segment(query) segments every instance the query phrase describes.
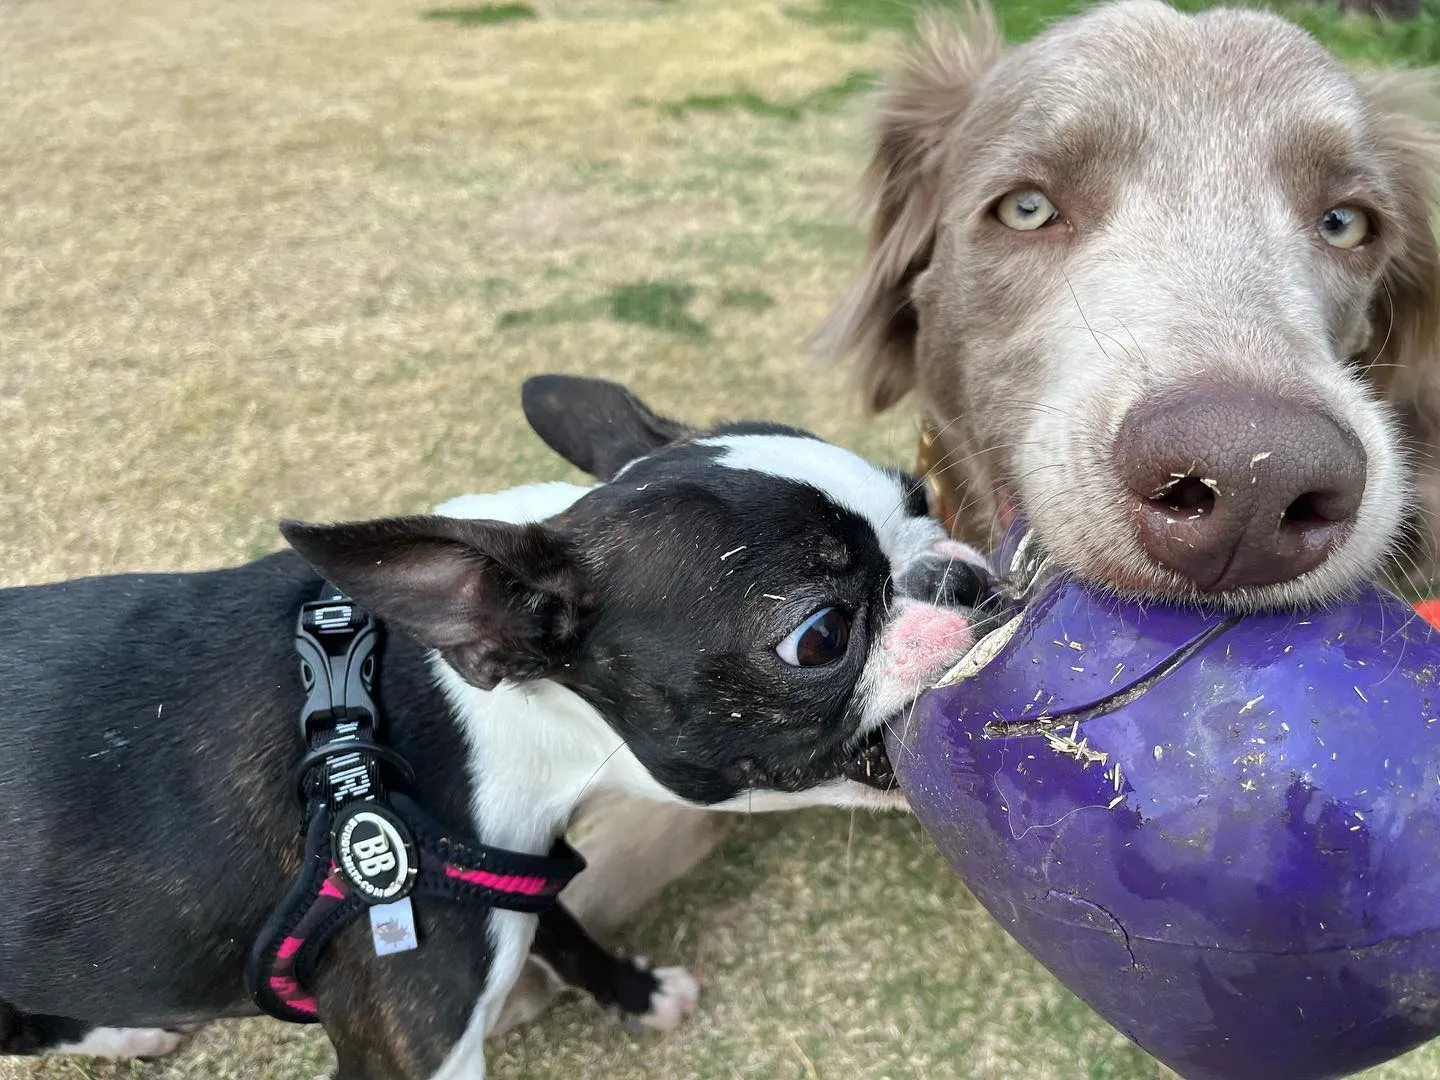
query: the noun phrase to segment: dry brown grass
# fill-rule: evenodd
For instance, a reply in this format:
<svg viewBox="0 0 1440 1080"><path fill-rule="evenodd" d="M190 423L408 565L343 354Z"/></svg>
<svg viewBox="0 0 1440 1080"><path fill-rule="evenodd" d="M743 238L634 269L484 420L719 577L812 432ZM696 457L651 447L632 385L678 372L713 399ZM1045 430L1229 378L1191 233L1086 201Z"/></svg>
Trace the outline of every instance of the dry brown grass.
<svg viewBox="0 0 1440 1080"><path fill-rule="evenodd" d="M366 0L132 0L116 6L65 0L3 0L0 12L0 581L8 585L118 569L203 567L239 561L275 546L277 516L336 517L418 509L458 493L567 474L523 427L515 402L522 377L546 369L601 373L624 379L660 406L689 418L755 412L803 424L871 453L903 461L911 451L911 421L863 422L840 374L805 360L800 343L844 284L860 243L844 205L862 158L857 127L843 110L777 120L738 109L667 115L652 103L745 90L795 102L874 63L882 43L792 19L782 3L624 0L541 3L536 21L470 29L420 18L424 5ZM492 1076L512 1078L978 1078L1156 1077L1156 1067L1049 978L985 916L936 859L912 822L818 812L741 824L733 841L631 932L626 947L702 969L709 981L702 1012L668 1039L629 1038L579 1000L493 1046ZM0 1078L310 1079L331 1067L319 1033L261 1021L216 1025L171 1062L120 1067L72 1060L0 1067ZM672 330L612 318L612 290L649 281L694 289ZM1440 1075L1440 1054L1425 1051L1374 1075L1396 1080Z"/></svg>
<svg viewBox="0 0 1440 1080"><path fill-rule="evenodd" d="M0 580L14 583L124 567L203 566L272 545L280 513L351 514L423 506L439 495L556 472L555 462L522 430L514 390L524 374L553 368L614 373L689 415L745 406L758 390L777 411L840 431L855 418L832 376L799 363L797 344L840 281L838 261L797 240L807 226L835 231L835 199L852 169L831 116L781 127L757 141L755 118L727 113L674 120L634 99L671 100L733 78L798 95L852 67L862 50L795 27L772 5L709 14L646 1L569 7L537 22L466 30L419 18L422 6L351 2L219 4L137 0L125 9L61 2L14 2L0 11L0 82L7 103L0 149L0 201L6 220L0 257L0 427ZM617 283L673 278L700 288L699 311L725 288L763 288L778 304L761 319L727 308L703 343L599 321L497 332L499 310L587 300ZM779 213L793 234L769 243Z"/></svg>

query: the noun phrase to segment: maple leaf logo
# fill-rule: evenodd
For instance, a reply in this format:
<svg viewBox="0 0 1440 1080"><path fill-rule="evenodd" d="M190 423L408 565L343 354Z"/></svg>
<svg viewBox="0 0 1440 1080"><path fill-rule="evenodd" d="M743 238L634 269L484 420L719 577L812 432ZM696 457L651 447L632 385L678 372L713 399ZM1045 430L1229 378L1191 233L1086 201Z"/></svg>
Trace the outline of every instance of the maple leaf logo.
<svg viewBox="0 0 1440 1080"><path fill-rule="evenodd" d="M398 921L392 919L377 923L373 928L374 935L386 945L397 945L407 941L410 935L407 928Z"/></svg>

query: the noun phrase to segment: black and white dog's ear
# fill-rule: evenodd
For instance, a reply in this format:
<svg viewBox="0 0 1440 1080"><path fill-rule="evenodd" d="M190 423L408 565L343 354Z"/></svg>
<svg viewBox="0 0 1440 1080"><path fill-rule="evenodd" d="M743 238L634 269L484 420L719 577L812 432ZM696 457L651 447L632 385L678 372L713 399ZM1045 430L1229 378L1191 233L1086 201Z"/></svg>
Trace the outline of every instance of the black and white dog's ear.
<svg viewBox="0 0 1440 1080"><path fill-rule="evenodd" d="M279 526L287 542L323 576L373 614L438 652L470 683L489 690L504 678L523 680L544 677L572 660L579 651L582 614L588 605L583 576L570 544L558 533L539 524L519 524L429 516L412 516L330 525L285 521Z"/></svg>
<svg viewBox="0 0 1440 1080"><path fill-rule="evenodd" d="M564 375L541 375L526 379L522 389L522 406L528 422L546 444L572 464L600 480L609 481L625 465L664 446L695 434L693 429L655 414L624 387L606 380Z"/></svg>

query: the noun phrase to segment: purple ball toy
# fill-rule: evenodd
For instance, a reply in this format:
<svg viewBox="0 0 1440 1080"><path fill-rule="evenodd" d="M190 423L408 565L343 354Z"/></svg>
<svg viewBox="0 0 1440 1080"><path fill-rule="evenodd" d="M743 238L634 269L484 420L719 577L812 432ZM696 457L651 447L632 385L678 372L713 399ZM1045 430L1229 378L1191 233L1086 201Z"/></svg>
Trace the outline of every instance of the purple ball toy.
<svg viewBox="0 0 1440 1080"><path fill-rule="evenodd" d="M1342 1076L1393 1057L1440 1033L1440 637L1404 601L1375 587L1327 611L1245 615L1120 600L1033 565L1022 543L1006 551L1027 588L1011 619L980 642L941 685L923 695L906 726L886 739L897 776L923 826L978 899L1022 945L1112 1024L1188 1080L1301 1080Z"/></svg>

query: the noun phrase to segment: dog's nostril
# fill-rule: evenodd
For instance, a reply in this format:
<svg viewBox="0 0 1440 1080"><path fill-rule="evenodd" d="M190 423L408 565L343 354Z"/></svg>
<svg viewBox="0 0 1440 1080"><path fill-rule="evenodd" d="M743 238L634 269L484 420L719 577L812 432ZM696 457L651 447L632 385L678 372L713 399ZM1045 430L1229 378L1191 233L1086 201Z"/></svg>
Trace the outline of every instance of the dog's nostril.
<svg viewBox="0 0 1440 1080"><path fill-rule="evenodd" d="M1157 507L1178 516L1188 517L1210 513L1214 508L1216 497L1214 482L1192 476L1176 476L1158 490L1149 500Z"/></svg>
<svg viewBox="0 0 1440 1080"><path fill-rule="evenodd" d="M951 604L967 607L976 607L989 595L989 579L983 573L967 564L953 564L952 572L949 576L952 583L949 597Z"/></svg>
<svg viewBox="0 0 1440 1080"><path fill-rule="evenodd" d="M1287 506L1282 516L1282 526L1300 527L1319 524L1323 525L1345 520L1354 514L1353 499L1336 493L1306 492L1295 499Z"/></svg>

